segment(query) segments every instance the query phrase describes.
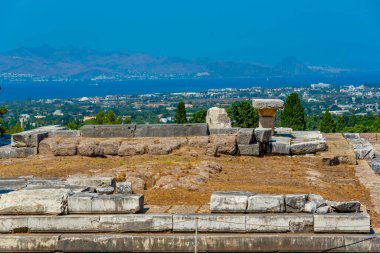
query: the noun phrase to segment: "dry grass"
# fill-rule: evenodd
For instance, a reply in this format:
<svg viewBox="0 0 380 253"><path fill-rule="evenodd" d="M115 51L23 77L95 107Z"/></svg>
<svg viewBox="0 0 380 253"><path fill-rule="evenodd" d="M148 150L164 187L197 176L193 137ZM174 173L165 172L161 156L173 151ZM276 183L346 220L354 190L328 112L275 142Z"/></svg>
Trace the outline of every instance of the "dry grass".
<svg viewBox="0 0 380 253"><path fill-rule="evenodd" d="M277 156L255 157L238 157L224 156L216 158L203 155L202 149L195 150L200 154L197 158L189 154L189 150L183 148L171 155L159 156L146 155L130 157L95 158L81 157L37 157L29 159L16 159L0 160L0 177L10 178L24 175L33 175L37 177L66 177L73 174L108 175L118 176L121 181L125 176L122 171L114 168L127 168L132 171L143 170L159 172L165 174L165 171L181 166L182 168L191 167L200 161L207 160L218 162L223 166L223 171L213 176L197 191L191 191L184 189L165 190L153 188L142 191L145 196L145 204L156 205L199 205L208 204L212 191L229 190L246 190L261 193L314 193L322 195L326 199L341 201L342 200L359 200L370 208L372 204L367 190L361 185L356 177L353 165L342 164L337 166L330 166L323 164L320 157L281 157ZM373 224L379 227L380 221L376 214L372 214Z"/></svg>

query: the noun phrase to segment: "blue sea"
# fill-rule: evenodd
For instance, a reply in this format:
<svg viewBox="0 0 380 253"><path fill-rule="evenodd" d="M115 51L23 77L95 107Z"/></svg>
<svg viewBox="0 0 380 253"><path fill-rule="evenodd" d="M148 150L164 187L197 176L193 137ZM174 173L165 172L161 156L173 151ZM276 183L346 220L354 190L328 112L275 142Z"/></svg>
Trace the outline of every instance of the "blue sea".
<svg viewBox="0 0 380 253"><path fill-rule="evenodd" d="M329 83L333 85L350 85L373 84L380 84L380 74L352 75L323 77L319 76L311 77L283 78L285 77L273 78L256 78L212 79L195 79L173 80L136 80L117 82L43 82L1 83L0 102L10 101L29 100L53 98L68 98L101 96L112 95L135 94L160 93L189 92L195 92L206 91L209 89L261 87L268 88L292 86L305 86L314 83L322 82Z"/></svg>

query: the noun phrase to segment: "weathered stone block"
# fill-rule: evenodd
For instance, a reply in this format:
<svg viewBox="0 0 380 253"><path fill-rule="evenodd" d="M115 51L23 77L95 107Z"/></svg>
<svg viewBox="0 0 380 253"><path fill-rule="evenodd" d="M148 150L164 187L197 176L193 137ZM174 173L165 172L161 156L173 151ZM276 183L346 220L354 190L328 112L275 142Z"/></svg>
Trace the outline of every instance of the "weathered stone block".
<svg viewBox="0 0 380 253"><path fill-rule="evenodd" d="M31 131L26 131L12 135L11 139L12 143L12 147L38 147L39 142L43 140L44 138L48 137L48 132L43 132L39 130L29 130Z"/></svg>
<svg viewBox="0 0 380 253"><path fill-rule="evenodd" d="M106 215L100 216L99 228L99 232L103 231L106 232L147 232L170 231L173 229L173 215L169 214L131 214L127 215Z"/></svg>
<svg viewBox="0 0 380 253"><path fill-rule="evenodd" d="M93 157L100 156L104 156L103 151L99 146L99 142L94 140L83 140L78 146L78 155L85 156Z"/></svg>
<svg viewBox="0 0 380 253"><path fill-rule="evenodd" d="M305 194L288 194L286 195L285 196L285 211L288 213L296 213L303 212L304 210L305 205L307 201L307 195Z"/></svg>
<svg viewBox="0 0 380 253"><path fill-rule="evenodd" d="M247 145L253 143L255 139L254 130L253 128L240 128L237 134L237 143L240 144L245 144Z"/></svg>
<svg viewBox="0 0 380 253"><path fill-rule="evenodd" d="M375 158L377 159L373 159L370 164L372 169L375 173L380 173L380 158Z"/></svg>
<svg viewBox="0 0 380 253"><path fill-rule="evenodd" d="M136 129L134 135L136 137L165 137L188 136L204 136L208 135L208 125L204 123L199 123L195 124L150 124L136 125Z"/></svg>
<svg viewBox="0 0 380 253"><path fill-rule="evenodd" d="M354 148L354 151L357 159L371 159L375 157L375 152L373 146L361 146L363 147Z"/></svg>
<svg viewBox="0 0 380 253"><path fill-rule="evenodd" d="M210 135L237 135L240 129L239 127L231 127L229 128L210 128L209 131Z"/></svg>
<svg viewBox="0 0 380 253"><path fill-rule="evenodd" d="M168 144L152 144L148 145L148 153L152 155L164 155L168 154L172 152L172 149L170 145Z"/></svg>
<svg viewBox="0 0 380 253"><path fill-rule="evenodd" d="M103 138L124 137L133 137L136 129L136 125L132 124L127 124L129 125L88 125L82 126L80 130L81 132L81 136L84 137Z"/></svg>
<svg viewBox="0 0 380 253"><path fill-rule="evenodd" d="M52 131L48 133L49 137L60 137L67 138L80 137L80 133L81 134L80 130L58 130L56 131Z"/></svg>
<svg viewBox="0 0 380 253"><path fill-rule="evenodd" d="M30 232L35 233L57 233L74 232L78 233L93 232L107 232L98 230L99 228L99 216L95 215L68 215L64 216L28 216L28 228Z"/></svg>
<svg viewBox="0 0 380 253"><path fill-rule="evenodd" d="M212 135L210 138L210 142L212 142L208 145L208 149L215 149L217 154L223 154L232 155L236 154L237 148L236 140L236 136L232 135Z"/></svg>
<svg viewBox="0 0 380 253"><path fill-rule="evenodd" d="M211 212L227 212L244 213L246 210L248 202L248 198L256 194L251 192L233 191L229 191L231 192L214 192L211 196Z"/></svg>
<svg viewBox="0 0 380 253"><path fill-rule="evenodd" d="M114 155L112 156L118 155L119 148L120 146L120 142L119 140L115 140L109 139L110 140L105 140L100 142L99 145L99 147L104 155Z"/></svg>
<svg viewBox="0 0 380 253"><path fill-rule="evenodd" d="M289 232L298 233L308 233L313 231L313 215L309 214L256 214L252 215L246 215L246 232L255 232L260 233L264 232L283 233Z"/></svg>
<svg viewBox="0 0 380 253"><path fill-rule="evenodd" d="M198 231L203 232L245 232L245 215L230 215L208 214L177 214L173 216L173 232L190 232L195 231L197 223L198 225Z"/></svg>
<svg viewBox="0 0 380 253"><path fill-rule="evenodd" d="M15 233L28 232L28 227L27 216L0 216L0 234L3 233Z"/></svg>
<svg viewBox="0 0 380 253"><path fill-rule="evenodd" d="M73 156L77 154L77 145L76 143L66 142L62 142L64 143L59 143L55 146L53 146L52 151L52 153L56 156Z"/></svg>
<svg viewBox="0 0 380 253"><path fill-rule="evenodd" d="M0 178L0 190L18 190L23 188L26 187L27 183L27 180L23 178L10 178L4 179Z"/></svg>
<svg viewBox="0 0 380 253"><path fill-rule="evenodd" d="M0 147L0 158L5 158L3 159L12 158L24 158L38 154L37 153L37 148L33 147L12 147L11 145L7 145L7 146Z"/></svg>
<svg viewBox="0 0 380 253"><path fill-rule="evenodd" d="M143 209L144 197L143 195L136 195L132 194L128 195L122 194L115 194L113 195L104 195L94 196L92 199L92 204L91 213L135 213L139 212Z"/></svg>
<svg viewBox="0 0 380 253"><path fill-rule="evenodd" d="M360 206L361 206L360 202L356 201L349 201L345 202L331 202L329 203L334 210L339 213L346 213L359 212L360 210Z"/></svg>
<svg viewBox="0 0 380 253"><path fill-rule="evenodd" d="M259 110L264 109L279 109L283 108L283 106L284 102L282 100L278 99L253 99L252 101L252 105L254 108Z"/></svg>
<svg viewBox="0 0 380 253"><path fill-rule="evenodd" d="M281 137L278 137L274 138L269 142L268 143L267 148L267 152L271 154L276 154L289 155L291 146L290 143L290 138Z"/></svg>
<svg viewBox="0 0 380 253"><path fill-rule="evenodd" d="M115 177L90 177L79 175L81 176L75 176L75 175L67 178L66 182L71 185L84 186L96 188L97 187L106 187L110 186L112 187L116 187L116 182L114 178Z"/></svg>
<svg viewBox="0 0 380 253"><path fill-rule="evenodd" d="M209 136L195 136L193 137L189 137L189 138L188 142L189 146L196 147L206 147L209 142Z"/></svg>
<svg viewBox="0 0 380 253"><path fill-rule="evenodd" d="M310 141L308 142L303 142L291 144L291 153L294 154L305 154L314 153L326 150L327 148L327 146L326 141Z"/></svg>
<svg viewBox="0 0 380 253"><path fill-rule="evenodd" d="M285 211L285 207L284 196L282 195L259 194L258 194L249 197L248 200L247 213L282 213Z"/></svg>
<svg viewBox="0 0 380 253"><path fill-rule="evenodd" d="M67 213L67 199L72 190L66 189L53 189L55 190L47 189L27 190L23 190L15 191L0 195L0 214L63 214Z"/></svg>
<svg viewBox="0 0 380 253"><path fill-rule="evenodd" d="M252 156L256 156L260 155L260 149L259 144L250 144L248 145L238 144L239 154L242 155Z"/></svg>
<svg viewBox="0 0 380 253"><path fill-rule="evenodd" d="M314 214L314 232L317 233L370 233L370 216L366 213L356 213L344 214L333 213L329 214Z"/></svg>
<svg viewBox="0 0 380 253"><path fill-rule="evenodd" d="M145 153L145 144L140 143L122 142L118 151L118 155L121 156L128 156L141 155Z"/></svg>
<svg viewBox="0 0 380 253"><path fill-rule="evenodd" d="M272 137L272 129L270 128L255 128L254 132L256 140L259 142L265 143L270 141Z"/></svg>
<svg viewBox="0 0 380 253"><path fill-rule="evenodd" d="M231 126L231 121L225 109L224 108L212 107L207 110L206 121L210 129L217 128L230 128Z"/></svg>
<svg viewBox="0 0 380 253"><path fill-rule="evenodd" d="M59 236L49 235L41 235L37 236L33 235L9 235L0 237L0 252L54 252L59 251L58 244Z"/></svg>

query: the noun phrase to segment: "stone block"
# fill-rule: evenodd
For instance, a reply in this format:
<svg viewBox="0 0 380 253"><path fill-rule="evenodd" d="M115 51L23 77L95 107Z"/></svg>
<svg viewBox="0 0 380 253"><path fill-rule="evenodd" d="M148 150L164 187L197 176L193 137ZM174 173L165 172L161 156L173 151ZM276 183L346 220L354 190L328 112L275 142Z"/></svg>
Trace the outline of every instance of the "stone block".
<svg viewBox="0 0 380 253"><path fill-rule="evenodd" d="M333 208L335 212L342 213L346 213L359 212L360 210L361 203L357 201L348 201L346 202L329 202L329 205Z"/></svg>
<svg viewBox="0 0 380 253"><path fill-rule="evenodd" d="M28 216L28 228L31 233L68 233L72 232L75 233L98 232L109 232L107 231L99 231L99 221L100 219L98 215L68 215L64 216Z"/></svg>
<svg viewBox="0 0 380 253"><path fill-rule="evenodd" d="M195 136L193 137L189 137L189 138L188 142L189 146L196 147L206 147L209 142L209 136Z"/></svg>
<svg viewBox="0 0 380 253"><path fill-rule="evenodd" d="M98 141L89 139L87 140L81 141L77 148L78 154L78 155L92 157L103 156L103 150L100 148L99 143Z"/></svg>
<svg viewBox="0 0 380 253"><path fill-rule="evenodd" d="M37 129L35 130L26 131L19 133L13 134L11 138L11 143L12 147L33 147L38 148L38 146L39 142L48 137L48 132L42 131Z"/></svg>
<svg viewBox="0 0 380 253"><path fill-rule="evenodd" d="M130 214L128 215L104 215L100 216L98 232L153 232L172 231L173 227L173 215L169 214Z"/></svg>
<svg viewBox="0 0 380 253"><path fill-rule="evenodd" d="M248 145L238 144L239 154L242 155L252 156L256 156L260 155L260 149L259 144L250 144Z"/></svg>
<svg viewBox="0 0 380 253"><path fill-rule="evenodd" d="M304 210L305 205L307 201L307 195L305 194L288 194L286 195L285 196L285 211L288 213L296 213L303 212Z"/></svg>
<svg viewBox="0 0 380 253"><path fill-rule="evenodd" d="M27 180L22 178L10 178L4 179L0 178L0 190L18 190L23 188L27 186Z"/></svg>
<svg viewBox="0 0 380 253"><path fill-rule="evenodd" d="M373 159L375 156L375 152L373 146L361 146L363 147L354 148L354 151L357 159Z"/></svg>
<svg viewBox="0 0 380 253"><path fill-rule="evenodd" d="M267 149L267 153L272 154L290 155L290 149L291 147L290 142L290 138L282 137L274 137L269 143L268 141Z"/></svg>
<svg viewBox="0 0 380 253"><path fill-rule="evenodd" d="M166 155L172 152L172 147L168 144L151 144L147 146L148 152L147 150L148 154L155 155Z"/></svg>
<svg viewBox="0 0 380 253"><path fill-rule="evenodd" d="M315 203L317 208L321 207L326 205L326 200L321 196L317 194L309 194L308 196L308 200Z"/></svg>
<svg viewBox="0 0 380 253"><path fill-rule="evenodd" d="M210 135L237 135L240 129L239 127L231 127L229 128L215 128L211 129L210 127L209 131Z"/></svg>
<svg viewBox="0 0 380 253"><path fill-rule="evenodd" d="M59 130L55 131L52 131L48 133L48 136L51 137L60 137L67 138L80 137L81 133L80 130Z"/></svg>
<svg viewBox="0 0 380 253"><path fill-rule="evenodd" d="M9 158L24 158L38 154L37 153L37 148L33 147L12 147L11 145L8 145L0 147L0 158L8 159Z"/></svg>
<svg viewBox="0 0 380 253"><path fill-rule="evenodd" d="M360 139L360 135L357 133L344 133L342 134L344 138L349 139Z"/></svg>
<svg viewBox="0 0 380 253"><path fill-rule="evenodd" d="M23 189L21 190L15 191L0 195L0 214L63 214L67 213L67 199L72 190L68 189L45 189L27 190Z"/></svg>
<svg viewBox="0 0 380 253"><path fill-rule="evenodd" d="M291 138L292 136L292 132L293 132L292 128L278 127L276 128L275 129L275 135L279 137L286 137Z"/></svg>
<svg viewBox="0 0 380 253"><path fill-rule="evenodd" d="M96 188L97 187L106 187L110 186L112 187L116 187L116 182L114 178L115 177L97 177L77 176L73 175L75 176L71 176L66 179L67 184L71 185L84 186Z"/></svg>
<svg viewBox="0 0 380 253"><path fill-rule="evenodd" d="M327 147L326 141L307 141L309 142L305 142L295 143L291 144L291 153L296 155L301 154L306 154L320 152L320 151L324 151L328 148Z"/></svg>
<svg viewBox="0 0 380 253"><path fill-rule="evenodd" d="M232 135L212 135L210 138L210 142L208 146L208 149L215 149L215 150L218 155L220 154L235 155L237 151L236 136Z"/></svg>
<svg viewBox="0 0 380 253"><path fill-rule="evenodd" d="M252 101L252 105L254 108L259 110L264 109L279 109L283 108L283 106L284 102L282 100L278 99L253 99Z"/></svg>
<svg viewBox="0 0 380 253"><path fill-rule="evenodd" d="M281 195L261 194L257 194L253 196L250 196L248 199L247 213L283 213L285 210L285 206L284 197L285 196Z"/></svg>
<svg viewBox="0 0 380 253"><path fill-rule="evenodd" d="M317 233L370 233L370 216L366 213L349 213L345 214L333 213L328 214L314 214L314 232Z"/></svg>
<svg viewBox="0 0 380 253"><path fill-rule="evenodd" d="M136 129L136 125L132 124L128 124L126 125L86 125L82 126L80 130L81 132L81 136L83 137L104 138L125 137L133 137Z"/></svg>
<svg viewBox="0 0 380 253"><path fill-rule="evenodd" d="M260 142L265 143L270 141L272 137L272 129L270 128L255 128L254 131L255 137L258 142Z"/></svg>
<svg viewBox="0 0 380 253"><path fill-rule="evenodd" d="M136 125L136 129L134 135L136 137L168 137L191 136L204 136L208 135L208 125L204 123L198 123L194 124L148 124Z"/></svg>
<svg viewBox="0 0 380 253"><path fill-rule="evenodd" d="M118 155L121 156L128 156L141 155L145 153L145 149L146 145L142 143L136 143L126 142L122 142L118 151Z"/></svg>
<svg viewBox="0 0 380 253"><path fill-rule="evenodd" d="M233 232L245 232L245 215L232 215L210 214L177 214L173 216L173 232L194 232L198 224L198 232L220 232L224 233Z"/></svg>
<svg viewBox="0 0 380 253"><path fill-rule="evenodd" d="M255 214L251 215L246 215L246 232L267 233L271 232L274 233L284 233L288 232L297 233L308 233L313 231L313 214Z"/></svg>
<svg viewBox="0 0 380 253"><path fill-rule="evenodd" d="M63 142L62 143L59 143L51 148L52 152L55 156L73 156L77 154L77 143Z"/></svg>
<svg viewBox="0 0 380 253"><path fill-rule="evenodd" d="M7 235L0 237L0 252L55 252L60 251L58 247L59 235L37 235L39 236L31 235Z"/></svg>
<svg viewBox="0 0 380 253"><path fill-rule="evenodd" d="M134 240L134 236L127 234L123 234L93 235L68 235L60 235L58 245L59 252L115 252L134 252L133 248Z"/></svg>
<svg viewBox="0 0 380 253"><path fill-rule="evenodd" d="M254 129L252 128L240 128L237 134L237 143L239 144L243 144L247 145L253 143L255 139Z"/></svg>
<svg viewBox="0 0 380 253"><path fill-rule="evenodd" d="M112 156L118 155L118 153L120 145L120 141L118 140L108 139L110 140L105 140L100 142L99 145L99 147L104 155L114 155Z"/></svg>
<svg viewBox="0 0 380 253"><path fill-rule="evenodd" d="M220 213L230 213L228 212L235 213L242 213L246 212L246 210L248 202L248 198L256 194L251 192L236 191L232 191L226 192L228 191L224 192L214 192L211 196L211 212Z"/></svg>
<svg viewBox="0 0 380 253"><path fill-rule="evenodd" d="M380 158L375 158L377 159L373 159L370 163L370 165L372 169L375 173L380 173Z"/></svg>
<svg viewBox="0 0 380 253"><path fill-rule="evenodd" d="M24 233L28 232L28 225L27 216L0 216L0 234L7 233Z"/></svg>
<svg viewBox="0 0 380 253"><path fill-rule="evenodd" d="M212 107L207 110L206 121L210 129L229 128L231 127L231 121L225 109L224 108Z"/></svg>

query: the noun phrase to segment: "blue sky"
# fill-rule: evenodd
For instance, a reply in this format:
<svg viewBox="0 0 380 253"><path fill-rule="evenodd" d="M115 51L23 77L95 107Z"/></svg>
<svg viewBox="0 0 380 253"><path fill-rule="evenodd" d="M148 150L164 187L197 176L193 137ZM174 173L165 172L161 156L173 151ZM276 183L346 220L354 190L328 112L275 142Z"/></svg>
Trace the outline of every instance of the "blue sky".
<svg viewBox="0 0 380 253"><path fill-rule="evenodd" d="M203 58L250 61L265 64L274 64L284 57L293 56L308 64L341 67L369 69L380 69L380 1L324 0L315 1L303 0L265 0L260 1L248 0L213 1L183 0L102 0L0 0L0 51L4 51L22 46L35 46L46 44L57 47L70 45L97 49L144 52L158 56L176 56L188 58Z"/></svg>

